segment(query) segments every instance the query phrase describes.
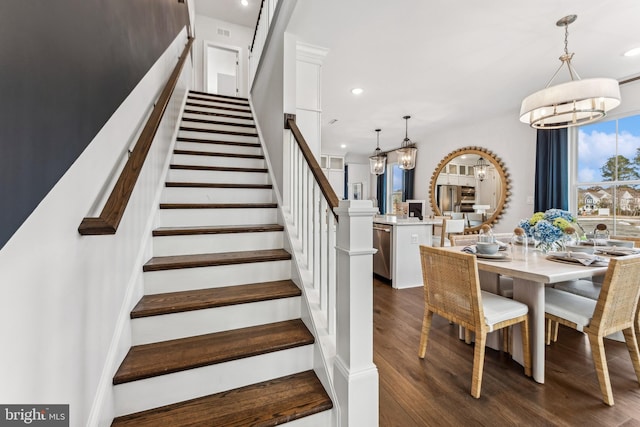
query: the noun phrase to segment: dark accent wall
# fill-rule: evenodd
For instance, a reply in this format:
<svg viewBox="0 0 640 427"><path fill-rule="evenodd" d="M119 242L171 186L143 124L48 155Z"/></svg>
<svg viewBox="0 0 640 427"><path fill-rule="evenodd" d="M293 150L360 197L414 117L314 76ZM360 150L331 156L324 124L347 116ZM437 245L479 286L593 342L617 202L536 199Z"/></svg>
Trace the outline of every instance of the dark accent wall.
<svg viewBox="0 0 640 427"><path fill-rule="evenodd" d="M186 4L173 0L0 0L0 248L4 245L85 148L187 23L188 19Z"/></svg>

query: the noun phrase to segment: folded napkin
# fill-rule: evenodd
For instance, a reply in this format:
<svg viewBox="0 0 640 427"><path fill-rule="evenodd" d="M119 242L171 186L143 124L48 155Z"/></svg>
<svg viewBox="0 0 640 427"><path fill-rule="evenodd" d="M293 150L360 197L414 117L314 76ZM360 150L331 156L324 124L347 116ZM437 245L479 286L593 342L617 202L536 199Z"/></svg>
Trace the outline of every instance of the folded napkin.
<svg viewBox="0 0 640 427"><path fill-rule="evenodd" d="M605 264L609 262L609 260L598 256L582 252L549 252L548 257L553 260L567 261L579 263L586 266L589 266L596 263Z"/></svg>
<svg viewBox="0 0 640 427"><path fill-rule="evenodd" d="M637 249L624 247L615 246L601 247L595 246L595 252L597 253L622 256L627 255L632 255L640 253Z"/></svg>
<svg viewBox="0 0 640 427"><path fill-rule="evenodd" d="M476 245L469 245L471 246L466 246L460 251L472 254L476 254L477 252L477 250Z"/></svg>

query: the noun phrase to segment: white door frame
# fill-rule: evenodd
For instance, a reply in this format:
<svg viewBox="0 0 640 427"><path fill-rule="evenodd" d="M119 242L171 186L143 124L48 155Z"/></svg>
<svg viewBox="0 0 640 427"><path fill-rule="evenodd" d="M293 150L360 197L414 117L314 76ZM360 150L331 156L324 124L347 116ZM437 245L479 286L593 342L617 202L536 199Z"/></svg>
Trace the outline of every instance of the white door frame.
<svg viewBox="0 0 640 427"><path fill-rule="evenodd" d="M203 91L206 91L208 87L208 51L209 47L235 51L238 57L238 63L236 81L238 91L236 96L244 97L246 96L245 91L245 83L242 77L244 74L244 63L242 54L243 50L240 46L229 45L212 41L204 40L203 43Z"/></svg>

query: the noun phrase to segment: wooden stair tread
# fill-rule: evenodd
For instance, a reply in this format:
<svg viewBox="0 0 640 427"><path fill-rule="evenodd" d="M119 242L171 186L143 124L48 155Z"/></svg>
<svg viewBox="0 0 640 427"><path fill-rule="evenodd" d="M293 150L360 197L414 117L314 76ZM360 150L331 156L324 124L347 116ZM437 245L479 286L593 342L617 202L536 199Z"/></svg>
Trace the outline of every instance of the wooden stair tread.
<svg viewBox="0 0 640 427"><path fill-rule="evenodd" d="M200 91L194 90L189 90L189 93L192 94L203 95L220 98L224 98L228 99L244 101L248 103L248 98L234 96L228 95L217 94Z"/></svg>
<svg viewBox="0 0 640 427"><path fill-rule="evenodd" d="M264 159L264 155L255 155L234 153L216 152L200 151L194 150L190 150L174 149L174 154L191 155L207 156L224 157L245 158L254 159Z"/></svg>
<svg viewBox="0 0 640 427"><path fill-rule="evenodd" d="M153 257L143 266L143 272L170 270L174 269L204 267L226 265L230 265L260 262L278 261L291 259L291 254L283 249L270 249L266 250L243 251L205 254L178 255Z"/></svg>
<svg viewBox="0 0 640 427"><path fill-rule="evenodd" d="M247 113L251 114L251 110L247 108L238 108L230 107L215 105L204 104L196 102L190 102L188 99L185 104L186 106L206 108L210 108L219 110L228 111ZM211 101L214 102L216 101Z"/></svg>
<svg viewBox="0 0 640 427"><path fill-rule="evenodd" d="M149 344L134 346L128 352L113 379L114 385L210 365L302 346L314 343L314 337L300 319L286 321L172 340Z"/></svg>
<svg viewBox="0 0 640 427"><path fill-rule="evenodd" d="M268 209L277 208L277 203L160 203L160 209L244 209L263 208Z"/></svg>
<svg viewBox="0 0 640 427"><path fill-rule="evenodd" d="M184 126L180 126L179 130L181 131L200 132L222 134L226 135L239 136L254 137L258 137L258 134L254 132L248 132L232 131L216 129L210 129Z"/></svg>
<svg viewBox="0 0 640 427"><path fill-rule="evenodd" d="M186 170L194 170L213 171L236 172L243 172L268 173L268 169L264 168L248 168L236 167L214 166L188 165L171 164L169 169Z"/></svg>
<svg viewBox="0 0 640 427"><path fill-rule="evenodd" d="M261 147L260 143L255 143L236 141L227 141L206 139L198 138L194 138L178 137L176 140L179 142L188 142L208 144L227 145L248 147L255 148L259 148Z"/></svg>
<svg viewBox="0 0 640 427"><path fill-rule="evenodd" d="M330 409L334 406L313 370L275 379L220 393L116 418L113 423L112 427L126 427L130 426L143 427L169 426L182 427L199 425L240 427L241 426L274 426Z"/></svg>
<svg viewBox="0 0 640 427"><path fill-rule="evenodd" d="M182 119L183 123L184 122L204 123L209 124L222 125L234 127L249 128L255 129L255 125L253 124L236 123L232 122L216 120L184 117Z"/></svg>
<svg viewBox="0 0 640 427"><path fill-rule="evenodd" d="M164 186L169 187L194 188L224 188L247 189L272 189L272 184L245 184L223 183L212 183L190 182L166 182Z"/></svg>
<svg viewBox="0 0 640 427"><path fill-rule="evenodd" d="M232 286L148 295L144 295L131 312L131 319L174 313L249 303L301 296L301 290L290 280L275 281Z"/></svg>
<svg viewBox="0 0 640 427"><path fill-rule="evenodd" d="M205 96L193 95L189 94L188 99L193 100L197 100L223 103L231 105L236 105L244 107L249 107L249 103L246 101L238 101L228 98L219 97L211 96Z"/></svg>
<svg viewBox="0 0 640 427"><path fill-rule="evenodd" d="M229 118L243 119L248 120L253 120L253 116L247 116L228 113L213 112L207 111L202 111L190 109L185 109L184 112L185 113L203 115L220 117Z"/></svg>
<svg viewBox="0 0 640 427"><path fill-rule="evenodd" d="M265 224L263 225L253 225L241 226L237 225L219 226L200 226L178 227L161 227L153 231L153 236L166 236L189 235L212 234L248 233L257 232L278 232L284 230L284 226L277 224Z"/></svg>

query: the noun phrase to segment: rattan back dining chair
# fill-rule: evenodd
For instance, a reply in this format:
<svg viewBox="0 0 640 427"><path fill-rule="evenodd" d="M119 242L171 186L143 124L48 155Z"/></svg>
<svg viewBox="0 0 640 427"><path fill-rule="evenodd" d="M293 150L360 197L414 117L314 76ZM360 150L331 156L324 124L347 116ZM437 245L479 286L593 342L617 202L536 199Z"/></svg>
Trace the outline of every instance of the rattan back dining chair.
<svg viewBox="0 0 640 427"><path fill-rule="evenodd" d="M619 331L623 332L626 343L639 384L640 382L640 353L638 347L638 328L640 324L637 314L640 289L638 282L640 275L640 256L628 256L611 259L597 301L553 288L545 288L545 316L547 320L549 334L551 323L556 322L586 333L590 342L594 364L604 403L613 406L614 402L604 348L604 337Z"/></svg>
<svg viewBox="0 0 640 427"><path fill-rule="evenodd" d="M480 397L487 333L520 323L522 327L522 339L525 375L531 376L531 360L529 342L528 308L525 304L480 290L476 259L474 255L449 249L429 247L422 245L420 249L424 288L425 307L419 349L419 358L425 359L427 345L433 314L437 314L475 334L475 342L471 394L475 399Z"/></svg>

